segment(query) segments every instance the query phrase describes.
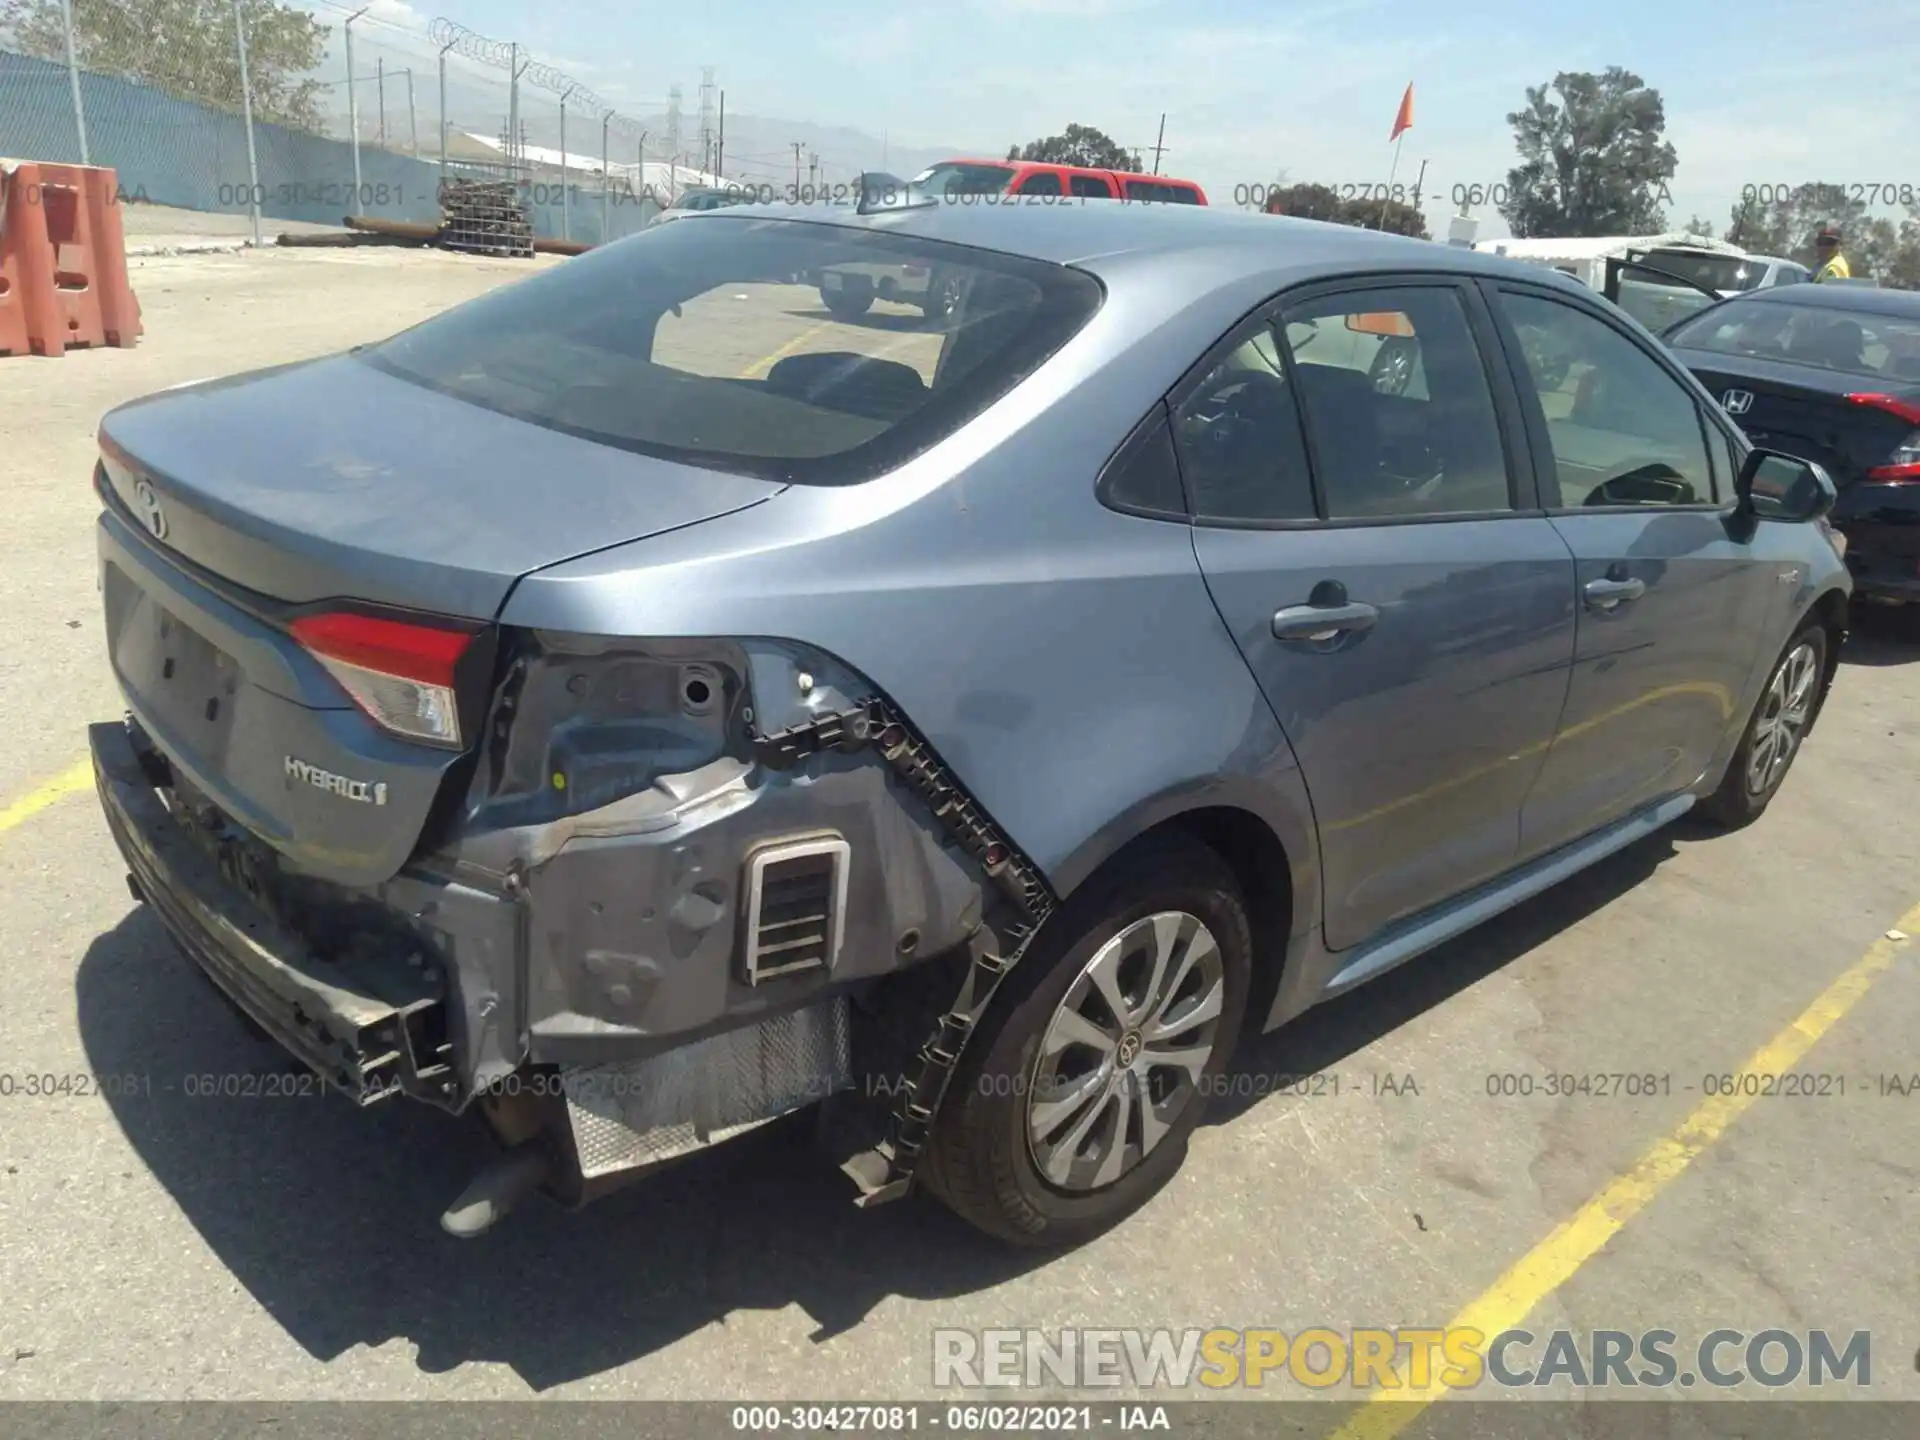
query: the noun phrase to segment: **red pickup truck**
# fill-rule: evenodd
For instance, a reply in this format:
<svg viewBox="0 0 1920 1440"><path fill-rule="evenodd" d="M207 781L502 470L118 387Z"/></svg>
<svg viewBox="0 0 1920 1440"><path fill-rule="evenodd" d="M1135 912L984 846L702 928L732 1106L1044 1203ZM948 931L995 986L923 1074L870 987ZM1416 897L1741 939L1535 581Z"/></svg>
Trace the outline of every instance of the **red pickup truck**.
<svg viewBox="0 0 1920 1440"><path fill-rule="evenodd" d="M1194 182L1178 178L1038 162L959 159L937 163L908 182L915 188L947 196L998 195L1081 197L1202 205L1208 204L1203 189Z"/></svg>

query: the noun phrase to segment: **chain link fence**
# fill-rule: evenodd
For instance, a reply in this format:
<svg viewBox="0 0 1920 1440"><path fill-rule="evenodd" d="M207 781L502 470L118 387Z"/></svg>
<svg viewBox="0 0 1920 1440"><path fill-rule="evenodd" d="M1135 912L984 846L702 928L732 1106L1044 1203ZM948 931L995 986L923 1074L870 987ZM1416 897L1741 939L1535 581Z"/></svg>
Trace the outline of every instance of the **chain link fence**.
<svg viewBox="0 0 1920 1440"><path fill-rule="evenodd" d="M439 187L447 177L510 178L519 186L537 236L594 244L638 230L685 186L714 182L677 157L649 151L641 123L521 47L438 19L422 30L409 9L381 0L356 8L325 0L309 11L271 0L0 0L0 156L113 167L125 200L252 218L256 240L273 220L339 225L348 214L428 224L437 222Z"/></svg>

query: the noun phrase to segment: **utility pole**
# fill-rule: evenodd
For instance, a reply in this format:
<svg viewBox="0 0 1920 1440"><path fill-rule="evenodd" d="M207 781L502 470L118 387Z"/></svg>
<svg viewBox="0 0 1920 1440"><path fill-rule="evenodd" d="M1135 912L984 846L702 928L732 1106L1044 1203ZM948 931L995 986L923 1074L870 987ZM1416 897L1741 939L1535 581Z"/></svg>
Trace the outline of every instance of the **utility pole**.
<svg viewBox="0 0 1920 1440"><path fill-rule="evenodd" d="M600 243L604 244L610 240L609 217L608 211L612 181L609 146L609 132L610 120L616 112L610 109L604 113L602 122L601 191L602 197Z"/></svg>
<svg viewBox="0 0 1920 1440"><path fill-rule="evenodd" d="M245 26L240 0L233 0L233 8L243 108L243 117L246 130L250 188L249 207L253 243L257 248L261 243L261 213L262 193L259 186L257 155L250 95L250 86Z"/></svg>
<svg viewBox="0 0 1920 1440"><path fill-rule="evenodd" d="M797 201L800 189L801 157L803 146L802 142L791 142L794 153L795 175L794 185L795 197Z"/></svg>
<svg viewBox="0 0 1920 1440"><path fill-rule="evenodd" d="M1413 208L1421 217L1422 228L1424 228L1424 216L1422 208L1423 185L1425 170L1430 162L1423 158L1413 191Z"/></svg>
<svg viewBox="0 0 1920 1440"><path fill-rule="evenodd" d="M567 101L577 86L571 85L560 97L559 112L560 165L562 199L562 238L570 240L570 186L568 182L568 163L566 129Z"/></svg>
<svg viewBox="0 0 1920 1440"><path fill-rule="evenodd" d="M86 129L76 49L71 0L62 0L63 27L65 38L65 52L69 78L71 98L82 166L90 164L90 154ZM351 64L348 69L351 78Z"/></svg>
<svg viewBox="0 0 1920 1440"><path fill-rule="evenodd" d="M714 169L716 178L724 178L725 103L725 92L723 88L719 91L718 118L718 135Z"/></svg>
<svg viewBox="0 0 1920 1440"><path fill-rule="evenodd" d="M455 37L440 48L437 59L439 95L439 150L440 185L443 190L446 182L448 126L446 96L446 56L449 49L459 42L459 34L455 31Z"/></svg>
<svg viewBox="0 0 1920 1440"><path fill-rule="evenodd" d="M1163 112L1160 118L1158 135L1154 149L1154 160L1152 173L1158 175L1160 168L1161 157L1165 148L1163 143L1164 137L1166 114Z"/></svg>
<svg viewBox="0 0 1920 1440"><path fill-rule="evenodd" d="M357 97L354 73L352 37L352 24L370 9L368 5L355 12L343 24L346 66L350 133L354 187L354 203L357 208L362 188Z"/></svg>
<svg viewBox="0 0 1920 1440"><path fill-rule="evenodd" d="M409 118L410 144L410 153L417 158L418 149L417 109L416 107L412 67L406 69Z"/></svg>
<svg viewBox="0 0 1920 1440"><path fill-rule="evenodd" d="M384 149L386 144L384 93L384 58L380 56L377 60L377 81L378 115L377 144Z"/></svg>
<svg viewBox="0 0 1920 1440"><path fill-rule="evenodd" d="M808 195L814 193L817 189L816 177L818 172L819 160L817 153L810 152L808 168Z"/></svg>

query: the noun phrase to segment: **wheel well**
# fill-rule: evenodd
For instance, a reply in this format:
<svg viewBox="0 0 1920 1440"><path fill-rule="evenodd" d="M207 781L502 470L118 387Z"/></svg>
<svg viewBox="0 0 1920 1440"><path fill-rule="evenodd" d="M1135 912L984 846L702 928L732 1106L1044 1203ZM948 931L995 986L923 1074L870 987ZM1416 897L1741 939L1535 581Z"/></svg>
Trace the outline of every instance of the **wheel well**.
<svg viewBox="0 0 1920 1440"><path fill-rule="evenodd" d="M1278 989L1291 930L1293 875L1285 848L1269 826L1252 812L1231 807L1209 807L1176 815L1146 833L1180 830L1211 848L1231 870L1247 907L1253 945L1254 986L1246 1011L1246 1029L1253 1034L1263 1027Z"/></svg>

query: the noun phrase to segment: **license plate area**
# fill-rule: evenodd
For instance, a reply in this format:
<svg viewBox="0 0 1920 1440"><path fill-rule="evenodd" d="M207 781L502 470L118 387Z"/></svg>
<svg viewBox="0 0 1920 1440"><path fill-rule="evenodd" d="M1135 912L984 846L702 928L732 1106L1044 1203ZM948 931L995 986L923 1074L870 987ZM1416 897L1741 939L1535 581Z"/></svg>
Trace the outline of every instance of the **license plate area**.
<svg viewBox="0 0 1920 1440"><path fill-rule="evenodd" d="M109 564L102 575L109 615L114 622L114 666L132 698L166 733L179 737L194 754L219 763L231 736L244 678L237 662L179 616L137 588L121 570Z"/></svg>

